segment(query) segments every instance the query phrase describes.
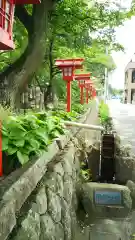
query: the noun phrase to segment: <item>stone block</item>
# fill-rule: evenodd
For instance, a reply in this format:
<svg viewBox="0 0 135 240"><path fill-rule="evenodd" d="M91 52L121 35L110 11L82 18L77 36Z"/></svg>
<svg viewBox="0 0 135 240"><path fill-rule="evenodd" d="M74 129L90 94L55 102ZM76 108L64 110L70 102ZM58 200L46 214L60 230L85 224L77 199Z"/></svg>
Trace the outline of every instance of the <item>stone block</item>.
<svg viewBox="0 0 135 240"><path fill-rule="evenodd" d="M45 214L47 210L47 199L46 194L45 187L41 187L43 188L40 188L37 194L36 199L37 207L39 215L40 214Z"/></svg>
<svg viewBox="0 0 135 240"><path fill-rule="evenodd" d="M62 176L61 176L55 172L48 172L44 178L43 177L43 182L44 182L46 187L53 191L55 193L57 193L57 195L62 196L63 196L63 180Z"/></svg>
<svg viewBox="0 0 135 240"><path fill-rule="evenodd" d="M56 173L57 173L62 176L64 175L64 171L61 163L60 162L54 165L56 166L53 167L53 171Z"/></svg>
<svg viewBox="0 0 135 240"><path fill-rule="evenodd" d="M1 202L0 209L0 240L4 240L7 239L7 238L9 234L12 230L16 223L16 218L14 206L11 201L10 203L6 202L6 204Z"/></svg>
<svg viewBox="0 0 135 240"><path fill-rule="evenodd" d="M90 227L90 238L91 240L95 239L106 240L125 240L130 239L131 229L131 223L126 221L126 219L122 221L122 219L95 219L95 221Z"/></svg>
<svg viewBox="0 0 135 240"><path fill-rule="evenodd" d="M52 219L49 215L49 214L46 213L45 215L40 217L41 225L41 231L40 240L52 240L52 236L54 239L55 235L55 225Z"/></svg>
<svg viewBox="0 0 135 240"><path fill-rule="evenodd" d="M129 182L128 180L126 185L129 189L131 193L132 203L132 208L135 209L135 183L133 181L129 180Z"/></svg>
<svg viewBox="0 0 135 240"><path fill-rule="evenodd" d="M77 180L77 172L74 166L72 168L72 181L76 182Z"/></svg>
<svg viewBox="0 0 135 240"><path fill-rule="evenodd" d="M59 197L60 196L58 196L53 192L49 189L47 189L48 206L48 211L50 214L52 218L55 222L60 222L61 218L61 201Z"/></svg>
<svg viewBox="0 0 135 240"><path fill-rule="evenodd" d="M75 239L77 224L77 218L76 213L74 208L73 206L70 212L71 220L71 229L72 239Z"/></svg>
<svg viewBox="0 0 135 240"><path fill-rule="evenodd" d="M76 149L73 144L70 144L70 145L67 152L64 154L62 164L65 174L66 173L71 176L72 176L72 168L74 160L75 153Z"/></svg>
<svg viewBox="0 0 135 240"><path fill-rule="evenodd" d="M77 195L75 189L72 194L72 206L75 211L77 210L78 206L78 200Z"/></svg>
<svg viewBox="0 0 135 240"><path fill-rule="evenodd" d="M73 186L73 182L71 178L67 179L65 182L64 180L63 196L64 198L68 203L69 204L71 205L72 200Z"/></svg>
<svg viewBox="0 0 135 240"><path fill-rule="evenodd" d="M38 213L31 211L33 210L29 210L27 217L25 219L21 224L21 226L17 232L17 235L12 239L15 240L39 240L40 238L40 218L39 214L36 214Z"/></svg>
<svg viewBox="0 0 135 240"><path fill-rule="evenodd" d="M3 232L2 240L4 240L4 234L9 235L15 225L16 221L15 220L15 212L19 211L23 204L34 189L36 188L37 184L41 179L45 173L46 171L46 165L56 154L59 150L57 145L55 141L54 143L49 146L48 152L47 152L42 156L38 159L36 161L30 162L25 166L25 170L23 169L22 168L22 173L18 180L7 190L3 196L3 205L6 205L7 215L9 215L11 220L11 211L10 207L12 204L12 208L14 212L12 214L12 227L11 225L7 223L6 233ZM0 214L4 214L3 213L4 208L0 210ZM1 224L4 226L3 223L4 219L2 216ZM13 176L14 178L14 173Z"/></svg>
<svg viewBox="0 0 135 240"><path fill-rule="evenodd" d="M72 237L71 230L71 218L70 214L71 208L70 210L69 206L64 199L61 199L61 204L62 210L61 208L62 212L61 210L62 215L62 219L61 219L64 229L64 239L67 240L71 240L71 235Z"/></svg>
<svg viewBox="0 0 135 240"><path fill-rule="evenodd" d="M66 146L70 139L72 135L71 134L69 130L68 132L67 130L66 135L61 135L57 140L56 138L56 142L60 150L64 149L65 145Z"/></svg>
<svg viewBox="0 0 135 240"><path fill-rule="evenodd" d="M55 240L64 240L64 231L63 227L61 223L57 223L55 226Z"/></svg>
<svg viewBox="0 0 135 240"><path fill-rule="evenodd" d="M135 166L135 159L132 158L132 156L128 157L120 156L121 157L117 156L116 157L115 165L116 167L116 171L115 178L116 176L116 181L124 184L129 180L133 180L133 179L135 176L134 172Z"/></svg>
<svg viewBox="0 0 135 240"><path fill-rule="evenodd" d="M90 227L89 226L83 227L81 227L78 223L78 225L75 230L75 235L74 240L83 240L81 239L88 240L94 240L90 238Z"/></svg>
<svg viewBox="0 0 135 240"><path fill-rule="evenodd" d="M80 173L80 159L79 161L80 157L80 154L79 153L77 154L76 152L74 159L74 168L76 171L76 173L77 177Z"/></svg>
<svg viewBox="0 0 135 240"><path fill-rule="evenodd" d="M57 190L57 173L53 172L52 171L51 175L49 171L44 177L42 180L42 181L45 185L48 189L49 188L54 192L58 191Z"/></svg>
<svg viewBox="0 0 135 240"><path fill-rule="evenodd" d="M130 195L130 191L128 188L128 187L115 184L95 183L84 183L82 187L82 201L84 208L86 212L89 216L94 218L97 217L111 218L113 217L117 218L129 216L128 215L132 207L132 200ZM122 204L120 205L118 204L117 206L113 205L101 205L103 204L98 205L95 203L94 196L95 190L97 190L102 191L100 190L109 191L117 191L121 193L122 197Z"/></svg>
<svg viewBox="0 0 135 240"><path fill-rule="evenodd" d="M63 197L64 186L63 183L63 177L59 175L57 175L57 180L56 178L57 183L57 187L56 191L57 195L60 195L58 196Z"/></svg>

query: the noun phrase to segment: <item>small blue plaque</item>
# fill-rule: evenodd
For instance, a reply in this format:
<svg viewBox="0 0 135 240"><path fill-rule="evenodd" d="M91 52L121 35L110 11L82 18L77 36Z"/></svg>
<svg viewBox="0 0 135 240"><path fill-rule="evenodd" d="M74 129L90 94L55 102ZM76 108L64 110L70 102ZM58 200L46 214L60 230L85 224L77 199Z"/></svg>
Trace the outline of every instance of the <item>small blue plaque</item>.
<svg viewBox="0 0 135 240"><path fill-rule="evenodd" d="M100 190L96 190L95 192L94 201L95 199L95 204L100 205L122 205L122 199L121 192L119 191Z"/></svg>

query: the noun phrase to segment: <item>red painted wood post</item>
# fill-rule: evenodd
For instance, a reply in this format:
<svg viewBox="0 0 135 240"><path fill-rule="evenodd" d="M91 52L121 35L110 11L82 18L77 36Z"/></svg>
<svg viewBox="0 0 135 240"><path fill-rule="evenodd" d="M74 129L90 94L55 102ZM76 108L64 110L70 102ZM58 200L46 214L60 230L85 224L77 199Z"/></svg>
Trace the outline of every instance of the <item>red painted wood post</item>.
<svg viewBox="0 0 135 240"><path fill-rule="evenodd" d="M70 112L71 110L71 82L69 79L67 82L67 112Z"/></svg>
<svg viewBox="0 0 135 240"><path fill-rule="evenodd" d="M89 97L91 101L91 88L89 91Z"/></svg>
<svg viewBox="0 0 135 240"><path fill-rule="evenodd" d="M80 87L80 103L83 104L84 104L84 88L82 87Z"/></svg>
<svg viewBox="0 0 135 240"><path fill-rule="evenodd" d="M89 95L88 94L88 88L86 88L86 103L88 104Z"/></svg>
<svg viewBox="0 0 135 240"><path fill-rule="evenodd" d="M2 167L3 169L2 162L2 123L0 120L0 177L4 176L3 175L3 170Z"/></svg>
<svg viewBox="0 0 135 240"><path fill-rule="evenodd" d="M89 90L89 101L90 99L90 88Z"/></svg>

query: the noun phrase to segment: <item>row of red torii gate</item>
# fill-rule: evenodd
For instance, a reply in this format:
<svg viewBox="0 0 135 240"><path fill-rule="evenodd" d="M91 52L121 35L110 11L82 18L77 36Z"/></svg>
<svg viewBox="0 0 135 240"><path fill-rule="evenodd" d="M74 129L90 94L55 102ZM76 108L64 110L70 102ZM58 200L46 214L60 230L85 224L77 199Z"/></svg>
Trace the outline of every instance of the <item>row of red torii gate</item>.
<svg viewBox="0 0 135 240"><path fill-rule="evenodd" d="M77 80L78 82L78 86L80 89L80 103L83 104L84 102L84 89L86 89L86 103L90 102L89 101L89 99L97 97L96 96L96 90L92 81L90 77L90 73L75 74L75 70L77 69L81 69L83 72L83 63L84 59L82 58L78 59L62 59L56 60L55 64L61 71L62 69L63 77L63 81L64 79L67 83L67 112L70 112L71 110L71 83L72 81Z"/></svg>
<svg viewBox="0 0 135 240"><path fill-rule="evenodd" d="M85 74L81 74L75 75L75 70L78 69L82 69L83 71L83 63L84 59L80 58L82 59L62 59L56 60L55 64L58 68L62 70L63 76L63 80L67 80L67 112L71 112L71 81L76 80L80 81L79 82L80 92L80 101L82 105L84 102L83 96L84 94L84 87L86 90L86 103L88 103L89 95L93 98L96 96L96 91L93 83L90 78L90 73ZM1 0L0 3L0 50L13 50L15 47L13 40L13 29L14 11L15 5L22 4L22 5L27 4L40 4L40 0Z"/></svg>
<svg viewBox="0 0 135 240"><path fill-rule="evenodd" d="M78 69L82 69L83 71L83 63L84 59L80 58L82 59L62 59L56 60L55 65L57 67L61 70L62 70L63 76L63 81L64 79L67 83L67 111L70 112L71 110L71 82L74 80L78 80L79 82L80 91L81 95L81 104L83 104L83 93L84 87L86 90L86 101L88 104L89 94L90 92L93 99L96 95L96 91L94 87L94 85L90 78L90 73L84 74L86 73L80 74L75 74L75 70ZM0 0L0 51L6 51L13 50L15 47L13 40L13 29L14 11L15 5L20 4L24 5L25 4L41 4L40 0ZM0 176L4 175L3 174L2 167L2 131L0 131Z"/></svg>

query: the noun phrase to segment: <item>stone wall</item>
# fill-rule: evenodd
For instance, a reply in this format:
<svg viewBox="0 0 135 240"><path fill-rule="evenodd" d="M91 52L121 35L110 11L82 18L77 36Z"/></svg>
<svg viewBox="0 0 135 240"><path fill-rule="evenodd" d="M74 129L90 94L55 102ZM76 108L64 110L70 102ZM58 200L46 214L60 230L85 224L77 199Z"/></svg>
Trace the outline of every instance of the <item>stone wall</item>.
<svg viewBox="0 0 135 240"><path fill-rule="evenodd" d="M35 190L24 205L20 212L18 216L16 227L12 233L10 239L15 240L25 240L29 239L34 240L61 240L65 239L70 240L74 233L76 216L75 218L75 210L77 206L75 187L77 180L79 176L79 160L76 154L76 148L74 144L70 143L63 155L61 161L55 164L49 164L46 173L41 180Z"/></svg>
<svg viewBox="0 0 135 240"><path fill-rule="evenodd" d="M89 233L85 227L83 232L77 218L76 213L78 206L76 191L80 176L80 161L82 149L79 147L77 138L73 137L77 134L80 134L76 128L71 128L68 134L58 139L50 146L48 151L40 158L26 164L23 168L16 171L4 180L0 182L0 240L58 240L81 240L85 235L85 240L89 239ZM97 116L97 112L95 109L95 103L93 103L90 108L80 121L93 124Z"/></svg>

